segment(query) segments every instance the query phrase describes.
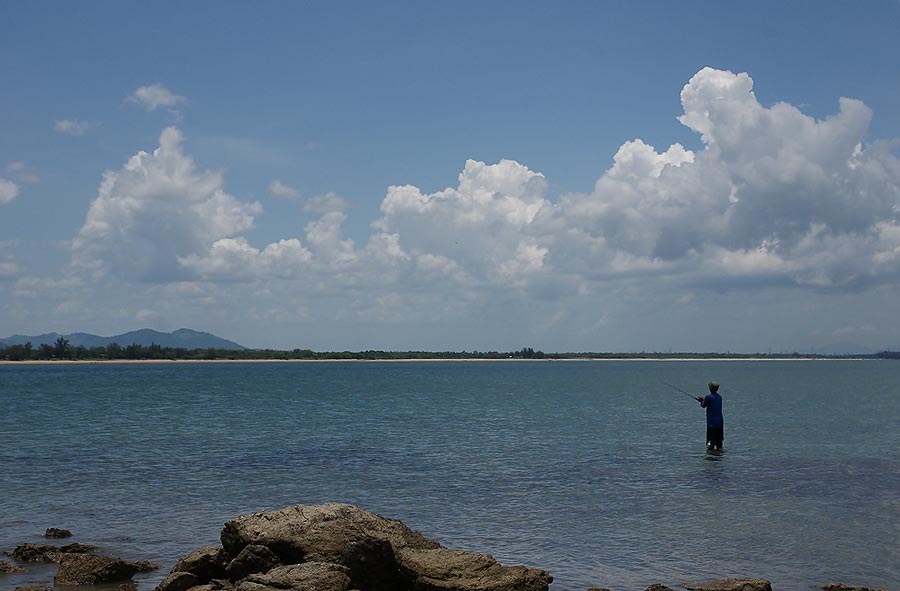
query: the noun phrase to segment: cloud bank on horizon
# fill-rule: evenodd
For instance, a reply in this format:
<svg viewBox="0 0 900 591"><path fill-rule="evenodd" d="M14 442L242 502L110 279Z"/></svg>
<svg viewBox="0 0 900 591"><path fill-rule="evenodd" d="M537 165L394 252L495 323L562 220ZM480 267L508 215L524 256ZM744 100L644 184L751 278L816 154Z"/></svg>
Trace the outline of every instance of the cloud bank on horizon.
<svg viewBox="0 0 900 591"><path fill-rule="evenodd" d="M694 152L677 143L660 151L639 138L622 144L591 192L549 197L550 179L514 159L490 163L467 160L456 185L430 194L413 185L388 186L369 235L359 242L345 235L346 203L335 193L305 198L302 191L273 178L267 189L272 196L305 202L305 210L319 215L295 234L267 244L254 244L249 236L264 205L227 193L224 172L200 169L186 150L178 127L164 128L155 149L134 154L120 169L107 172L79 232L71 242L70 287L120 282L145 286L158 302L187 294L200 306L219 304L238 294L265 303L247 310L257 321L284 322L329 316L337 322L365 319L414 323L438 314L445 319L464 316L474 304L515 300L527 309L548 301L581 303L555 307L546 322L585 324L578 312L601 304L586 326L596 329L608 322L611 297L622 298L651 285L674 294L780 289L822 294L856 292L896 285L900 271L900 160L895 156L896 140L865 141L872 111L860 101L841 97L835 114L818 121L787 102L766 107L757 100L749 74L706 68L696 73L682 89L680 122L699 136L703 148ZM158 84L137 89L127 100L149 110L186 105L188 101ZM16 289L21 294L37 288L52 289L53 281L20 275ZM0 205L17 197L17 185L0 178ZM8 254L0 260L0 276L23 272ZM65 124L57 129L68 134L80 128Z"/></svg>

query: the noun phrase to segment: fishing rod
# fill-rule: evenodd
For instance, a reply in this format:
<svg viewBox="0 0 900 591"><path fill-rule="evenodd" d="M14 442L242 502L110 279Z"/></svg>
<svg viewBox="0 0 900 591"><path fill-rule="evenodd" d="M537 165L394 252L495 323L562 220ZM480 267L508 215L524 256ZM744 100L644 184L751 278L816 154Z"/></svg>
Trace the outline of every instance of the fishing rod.
<svg viewBox="0 0 900 591"><path fill-rule="evenodd" d="M674 389L695 400L698 398L694 395L684 390L666 382L661 382L668 386Z"/></svg>

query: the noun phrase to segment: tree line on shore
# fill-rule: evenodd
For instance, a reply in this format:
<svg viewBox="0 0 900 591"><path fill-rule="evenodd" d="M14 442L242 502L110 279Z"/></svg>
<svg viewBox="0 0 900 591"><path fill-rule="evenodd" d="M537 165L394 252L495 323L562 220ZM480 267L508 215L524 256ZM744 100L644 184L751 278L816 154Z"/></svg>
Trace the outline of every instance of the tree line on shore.
<svg viewBox="0 0 900 591"><path fill-rule="evenodd" d="M156 344L142 345L135 343L124 347L115 343L98 347L72 346L67 339L60 337L51 345L45 343L33 348L31 343L0 346L0 360L19 361L71 360L75 361L110 360L301 360L405 360L428 359L639 359L661 359L684 358L692 359L731 358L783 359L816 358L826 359L863 358L900 359L900 352L884 351L870 355L806 355L798 353L687 353L635 352L631 353L587 352L548 353L528 347L509 352L491 351L387 351L380 350L319 352L308 349L279 350L271 349L253 349L237 350L212 348L192 349L176 347L162 347Z"/></svg>

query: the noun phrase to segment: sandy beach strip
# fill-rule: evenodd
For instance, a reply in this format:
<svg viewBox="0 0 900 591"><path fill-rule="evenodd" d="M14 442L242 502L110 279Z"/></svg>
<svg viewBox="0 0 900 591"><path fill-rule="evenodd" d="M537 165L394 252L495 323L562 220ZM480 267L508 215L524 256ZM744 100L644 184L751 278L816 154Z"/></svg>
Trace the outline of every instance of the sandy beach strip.
<svg viewBox="0 0 900 591"><path fill-rule="evenodd" d="M808 357L786 358L727 357L693 358L689 357L667 358L645 357L610 357L608 358L552 358L534 359L512 358L421 358L383 359L195 359L161 359L65 360L26 360L20 361L0 360L0 365L71 365L104 364L131 365L137 364L234 363L403 363L426 362L472 362L476 363L493 362L593 362L626 361L641 362L652 361L675 362L693 362L750 361L773 362L800 361L879 361L879 359L856 357L824 358Z"/></svg>

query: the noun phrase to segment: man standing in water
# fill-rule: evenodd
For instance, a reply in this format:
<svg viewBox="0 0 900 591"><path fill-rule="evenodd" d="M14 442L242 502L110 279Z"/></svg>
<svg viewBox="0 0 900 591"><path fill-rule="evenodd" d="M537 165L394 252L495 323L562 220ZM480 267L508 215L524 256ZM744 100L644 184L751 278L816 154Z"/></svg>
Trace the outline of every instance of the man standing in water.
<svg viewBox="0 0 900 591"><path fill-rule="evenodd" d="M709 394L705 397L698 396L696 399L702 407L706 409L706 416L707 428L706 432L707 448L721 450L724 437L724 419L722 411L722 397L718 394L719 384L715 381L708 382Z"/></svg>

